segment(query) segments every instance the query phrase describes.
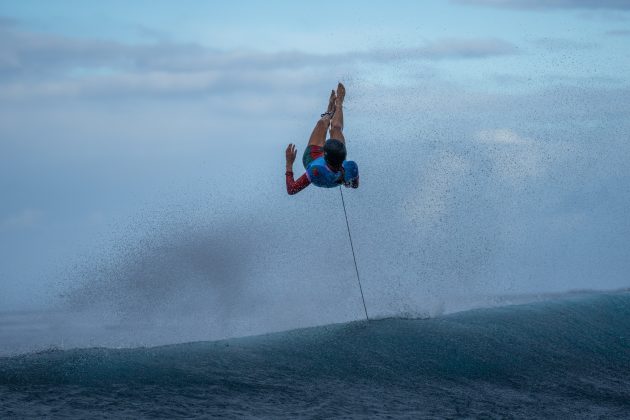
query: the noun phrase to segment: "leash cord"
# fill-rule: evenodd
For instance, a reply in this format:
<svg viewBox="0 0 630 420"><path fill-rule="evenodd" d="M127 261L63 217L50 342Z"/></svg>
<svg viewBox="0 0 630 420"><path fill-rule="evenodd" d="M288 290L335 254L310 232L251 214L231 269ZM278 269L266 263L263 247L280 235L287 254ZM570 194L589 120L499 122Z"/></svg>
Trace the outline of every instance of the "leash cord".
<svg viewBox="0 0 630 420"><path fill-rule="evenodd" d="M349 239L351 247L354 264L358 283L365 313L366 321L370 322L369 321L368 313L360 280L358 268L355 253L350 231L345 202L341 185L339 188L340 192L345 218Z"/></svg>

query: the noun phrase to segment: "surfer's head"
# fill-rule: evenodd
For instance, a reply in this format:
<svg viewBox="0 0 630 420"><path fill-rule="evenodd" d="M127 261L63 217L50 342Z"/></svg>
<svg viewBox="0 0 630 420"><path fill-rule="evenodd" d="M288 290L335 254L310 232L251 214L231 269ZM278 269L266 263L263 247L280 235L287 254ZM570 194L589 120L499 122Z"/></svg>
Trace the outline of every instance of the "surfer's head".
<svg viewBox="0 0 630 420"><path fill-rule="evenodd" d="M324 150L324 157L327 163L331 166L337 168L341 166L346 157L347 152L344 143L338 140L330 139L325 142L323 150Z"/></svg>

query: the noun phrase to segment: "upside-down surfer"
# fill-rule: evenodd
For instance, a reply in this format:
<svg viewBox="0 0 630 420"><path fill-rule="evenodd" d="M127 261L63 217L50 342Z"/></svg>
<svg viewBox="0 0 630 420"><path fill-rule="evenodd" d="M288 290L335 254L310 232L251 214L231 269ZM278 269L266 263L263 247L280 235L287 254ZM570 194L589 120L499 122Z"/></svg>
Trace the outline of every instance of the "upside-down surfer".
<svg viewBox="0 0 630 420"><path fill-rule="evenodd" d="M319 187L330 188L342 185L353 188L358 188L359 184L358 166L354 161L346 161L346 154L345 139L343 133L343 103L345 96L345 88L342 83L338 83L337 91L332 91L329 100L327 111L323 114L313 130L303 156L302 162L307 172L294 181L293 166L297 152L295 144L289 144L286 149L286 185L288 194L293 195L304 189L311 183ZM326 141L326 135L330 128L330 139Z"/></svg>

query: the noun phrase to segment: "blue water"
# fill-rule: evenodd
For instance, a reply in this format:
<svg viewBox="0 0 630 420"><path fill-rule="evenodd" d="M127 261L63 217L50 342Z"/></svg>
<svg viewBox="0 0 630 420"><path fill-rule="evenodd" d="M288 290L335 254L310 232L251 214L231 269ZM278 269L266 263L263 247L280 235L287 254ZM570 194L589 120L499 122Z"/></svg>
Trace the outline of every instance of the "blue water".
<svg viewBox="0 0 630 420"><path fill-rule="evenodd" d="M25 417L160 417L360 418L369 417L421 418L630 418L630 291L581 295L547 302L468 311L430 319L391 319L330 325L252 337L145 348L121 349L93 348L49 351L0 358L0 418Z"/></svg>

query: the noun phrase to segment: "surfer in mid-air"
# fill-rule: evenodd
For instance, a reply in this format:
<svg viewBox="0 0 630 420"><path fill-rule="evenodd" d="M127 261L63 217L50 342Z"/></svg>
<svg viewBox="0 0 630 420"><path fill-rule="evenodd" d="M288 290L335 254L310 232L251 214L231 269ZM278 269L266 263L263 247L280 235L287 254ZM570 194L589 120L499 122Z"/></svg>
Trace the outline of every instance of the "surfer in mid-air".
<svg viewBox="0 0 630 420"><path fill-rule="evenodd" d="M286 149L286 185L288 194L293 195L304 189L311 183L319 187L330 188L342 185L353 188L358 188L359 184L358 166L355 162L346 160L346 154L345 139L343 133L343 103L346 91L343 84L339 83L336 91L332 91L329 100L327 111L323 114L313 130L303 156L302 160L306 173L294 181L293 166L297 152L295 144L289 144ZM330 139L326 140L328 130L330 133Z"/></svg>

